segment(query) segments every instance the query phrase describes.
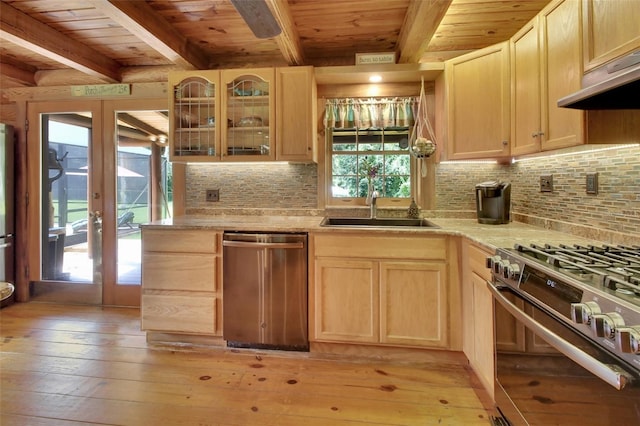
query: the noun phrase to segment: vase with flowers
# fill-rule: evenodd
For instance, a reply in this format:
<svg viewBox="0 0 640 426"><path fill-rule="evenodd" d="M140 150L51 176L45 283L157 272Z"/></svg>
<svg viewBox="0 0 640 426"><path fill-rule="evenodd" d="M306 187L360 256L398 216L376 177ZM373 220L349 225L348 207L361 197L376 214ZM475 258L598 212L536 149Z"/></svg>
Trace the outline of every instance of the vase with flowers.
<svg viewBox="0 0 640 426"><path fill-rule="evenodd" d="M361 164L361 172L367 180L367 194L366 203L368 206L371 202L372 195L375 190L374 185L374 180L378 173L378 166L375 162L375 159L371 156L367 156L369 157L365 157Z"/></svg>

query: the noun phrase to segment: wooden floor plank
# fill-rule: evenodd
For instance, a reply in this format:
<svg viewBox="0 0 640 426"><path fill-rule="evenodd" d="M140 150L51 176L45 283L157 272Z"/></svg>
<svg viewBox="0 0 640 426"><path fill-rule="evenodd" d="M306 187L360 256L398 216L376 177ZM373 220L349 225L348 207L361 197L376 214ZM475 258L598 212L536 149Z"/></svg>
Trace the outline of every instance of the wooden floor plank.
<svg viewBox="0 0 640 426"><path fill-rule="evenodd" d="M70 343L100 346L111 345L116 345L124 347L130 347L147 348L146 337L141 335L133 335L117 333L103 333L56 330L37 328L28 329L23 326L18 328L12 328L13 334L41 342L47 342ZM13 339L14 337L8 335L7 339Z"/></svg>
<svg viewBox="0 0 640 426"><path fill-rule="evenodd" d="M68 319L28 319L29 327L34 329L51 330L73 332L96 332L108 334L119 334L145 337L144 332L140 330L139 319L134 322L127 324L87 322L87 321ZM16 318L3 318L0 322L5 329L19 331L28 320Z"/></svg>
<svg viewBox="0 0 640 426"><path fill-rule="evenodd" d="M11 372L34 375L40 374L83 377L99 379L130 380L137 380L160 385L186 385L191 387L201 384L206 378L207 386L220 386L227 389L229 385L248 388L254 386L258 389L267 385L271 391L289 391L292 383L298 385L297 392L336 395L336 388L347 397L355 391L359 392L361 397L373 399L397 399L409 402L422 402L437 391L450 393L456 390L456 397L468 399L468 404L475 400L475 394L467 385L439 384L429 380L418 382L411 380L397 380L393 378L381 377L376 380L358 377L357 381L347 374L340 378L334 376L327 379L329 373L315 375L287 370L269 368L258 371L247 369L245 374L238 374L238 368L225 370L208 370L203 375L203 370L192 368L140 366L134 364L99 362L87 360L80 360L71 364L67 360L42 357L35 357L13 354L4 354L0 360L0 366L7 376ZM425 388L425 383L430 383L429 389ZM324 366L317 371L326 371ZM449 404L456 404L452 399Z"/></svg>
<svg viewBox="0 0 640 426"><path fill-rule="evenodd" d="M103 346L55 342L42 342L23 337L3 341L0 346L5 353L25 353L46 357L57 357L150 365L161 365L165 368L174 366L183 369L197 369L206 373L212 370L236 369L239 362L255 370L266 368L285 368L292 361L291 357L261 354L258 361L253 354L217 350L200 353L182 353L178 352L158 351L141 348ZM359 375L363 378L378 380L382 378L393 379L404 379L418 383L423 382L446 385L469 385L468 373L462 366L438 365L434 364L427 366L406 366L383 363L364 364L357 362L348 362L312 360L318 368L326 367L326 373L333 377L343 375ZM295 359L311 359L304 354Z"/></svg>
<svg viewBox="0 0 640 426"><path fill-rule="evenodd" d="M472 407L477 397L470 389L432 386L422 391L406 390L400 382L398 387L392 384L383 384L371 386L353 380L349 383L320 386L316 384L309 384L306 376L300 378L300 381L275 373L266 372L259 376L248 374L251 378L234 382L226 382L207 378L194 384L165 383L149 391L142 392L149 387L148 382L125 379L118 379L78 376L53 373L28 373L29 380L21 380L25 375L25 371L13 370L4 370L5 388L26 391L57 393L113 399L123 397L128 400L137 400L150 402L161 401L168 404L186 397L189 404L207 406L227 399L240 400L250 391L263 392L276 399L307 398L333 400L337 399L345 401L356 396L360 400L364 400L381 408L389 403L414 404L431 409L440 409L443 405L446 409ZM449 395L449 399L445 401L441 395ZM160 394L155 394L159 388L163 389Z"/></svg>
<svg viewBox="0 0 640 426"><path fill-rule="evenodd" d="M2 426L26 426L24 425L33 426L81 426L88 425L90 423L48 418L43 418L31 416L26 416L3 413L0 418L2 422ZM95 426L106 425L103 423L91 423L90 425Z"/></svg>
<svg viewBox="0 0 640 426"><path fill-rule="evenodd" d="M357 359L335 359L317 354L227 349L171 351L147 347L143 333L136 328L139 323L137 310L36 304L22 304L3 309L0 316L0 425L22 424L71 426L80 424L173 425L383 425L488 425L488 416L477 396L466 367L457 362L408 363Z"/></svg>

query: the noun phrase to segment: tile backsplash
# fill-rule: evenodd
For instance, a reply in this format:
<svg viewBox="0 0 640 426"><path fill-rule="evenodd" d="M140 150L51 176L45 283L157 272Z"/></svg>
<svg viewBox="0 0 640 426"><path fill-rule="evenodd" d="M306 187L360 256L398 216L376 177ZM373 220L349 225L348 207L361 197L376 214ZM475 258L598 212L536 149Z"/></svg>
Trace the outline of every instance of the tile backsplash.
<svg viewBox="0 0 640 426"><path fill-rule="evenodd" d="M479 163L446 163L437 165L436 178L436 210L475 213L475 184L489 180L499 180L512 182L512 213L520 220L525 217L530 221L536 218L624 233L640 234L640 146L635 145L591 152L575 152L529 159L506 165ZM317 164L287 164L246 163L242 164L190 164L187 168L187 213L205 213L223 209L313 210L317 209ZM586 173L598 172L599 190L597 195L586 194ZM553 175L554 191L550 193L539 192L539 175ZM220 189L220 201L216 203L205 202L205 189Z"/></svg>
<svg viewBox="0 0 640 426"><path fill-rule="evenodd" d="M640 234L640 147L636 145L596 151L574 152L529 159L506 165L466 163L439 164L436 177L436 210L475 210L475 199L474 188L476 183L491 180L500 180L512 182L512 214L523 215L624 233ZM586 173L598 172L599 192L595 195L586 194ZM539 192L540 175L553 175L554 192Z"/></svg>
<svg viewBox="0 0 640 426"><path fill-rule="evenodd" d="M277 163L251 163L217 164L189 164L187 168L187 212L199 211L209 209L315 209L317 205L317 164ZM205 202L205 193L206 189L220 189L220 202Z"/></svg>

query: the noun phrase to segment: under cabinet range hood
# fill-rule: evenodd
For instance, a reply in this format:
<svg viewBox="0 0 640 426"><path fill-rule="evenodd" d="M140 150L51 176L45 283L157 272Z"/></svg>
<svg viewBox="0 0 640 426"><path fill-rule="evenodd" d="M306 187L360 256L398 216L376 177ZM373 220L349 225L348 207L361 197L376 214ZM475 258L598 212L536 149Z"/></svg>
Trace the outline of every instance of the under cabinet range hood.
<svg viewBox="0 0 640 426"><path fill-rule="evenodd" d="M640 109L640 51L636 51L590 73L583 80L583 89L558 100L558 106L562 107L586 110L625 109Z"/></svg>

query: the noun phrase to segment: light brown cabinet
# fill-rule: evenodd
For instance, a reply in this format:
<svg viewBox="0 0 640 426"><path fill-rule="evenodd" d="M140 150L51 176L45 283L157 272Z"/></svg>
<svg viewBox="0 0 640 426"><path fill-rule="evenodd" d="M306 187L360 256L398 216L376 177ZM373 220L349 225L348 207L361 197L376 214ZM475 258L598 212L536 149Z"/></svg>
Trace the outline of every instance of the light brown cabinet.
<svg viewBox="0 0 640 426"><path fill-rule="evenodd" d="M640 48L640 2L636 0L582 0L584 55L584 71L588 72L610 61Z"/></svg>
<svg viewBox="0 0 640 426"><path fill-rule="evenodd" d="M318 257L315 261L314 315L313 338L317 340L344 342L377 343L379 339L379 312L377 304L379 300L379 275L377 262L369 260L344 260L328 257Z"/></svg>
<svg viewBox="0 0 640 426"><path fill-rule="evenodd" d="M455 160L485 158L495 158L508 156L510 152L509 140L510 134L509 42L504 42L450 60L445 63L448 132L447 139L447 160Z"/></svg>
<svg viewBox="0 0 640 426"><path fill-rule="evenodd" d="M557 107L557 100L580 89L582 72L581 63L580 14L580 3L575 1L556 0L552 2L538 15L513 36L510 43L511 53L511 104L512 112L511 155L520 155L584 144L585 113L582 111Z"/></svg>
<svg viewBox="0 0 640 426"><path fill-rule="evenodd" d="M511 82L512 86L511 97L511 120L512 124L511 131L511 154L515 155L539 151L541 146L540 141L543 134L540 113L541 81L540 50L538 32L538 18L537 16L512 37L510 46L511 54Z"/></svg>
<svg viewBox="0 0 640 426"><path fill-rule="evenodd" d="M172 161L204 162L225 161L315 161L317 157L315 147L315 115L316 105L313 67L269 68L192 71L173 72L169 74L170 99L170 157Z"/></svg>
<svg viewBox="0 0 640 426"><path fill-rule="evenodd" d="M491 277L490 272L485 266L485 259L492 254L465 238L462 248L463 267L462 282L463 326L463 351L469 360L471 366L478 376L485 388L493 399L494 389L495 366L494 347L495 340L494 329L494 305L492 296L486 286Z"/></svg>
<svg viewBox="0 0 640 426"><path fill-rule="evenodd" d="M170 155L171 161L211 161L220 156L220 129L218 125L220 117L220 71L212 71L201 71L197 73L184 71L170 73L168 77L169 97L169 135Z"/></svg>
<svg viewBox="0 0 640 426"><path fill-rule="evenodd" d="M171 229L164 230L142 229L142 247L143 253L141 317L142 329L151 332L198 334L221 336L220 310L221 306L220 261L221 233L215 231Z"/></svg>
<svg viewBox="0 0 640 426"><path fill-rule="evenodd" d="M539 31L541 43L541 110L540 114L542 123L541 150L544 151L578 145L587 143L585 132L586 113L583 111L557 107L557 103L559 99L580 89L582 69L580 59L582 52L579 35L581 31L580 16L580 3L572 0L556 0L543 9L540 14L540 27Z"/></svg>
<svg viewBox="0 0 640 426"><path fill-rule="evenodd" d="M317 145L316 141L317 127L315 123L317 107L317 98L313 67L309 66L283 67L276 68L276 134L277 138L276 149L276 161L300 161L304 162L317 161Z"/></svg>
<svg viewBox="0 0 640 426"><path fill-rule="evenodd" d="M222 103L223 120L221 121L222 149L222 159L240 159L244 161L263 161L275 159L275 72L273 68L261 68L259 69L237 69L221 71Z"/></svg>
<svg viewBox="0 0 640 426"><path fill-rule="evenodd" d="M382 261L379 263L380 271L380 343L432 347L447 347L448 342L447 333L448 305L446 264L442 262L426 261Z"/></svg>
<svg viewBox="0 0 640 426"><path fill-rule="evenodd" d="M580 90L587 77L583 73L640 47L640 26L636 25L640 12L640 3L635 0L610 1L606 0L554 0L508 41L447 61L445 69L448 134L446 138L448 159L494 159L541 152L585 144L628 143L637 139L640 113L636 110L593 110L586 112L557 106L558 99ZM500 133L509 135L502 137L502 146L496 141ZM499 85L501 77L512 84ZM505 107L510 116L504 120ZM500 99L501 94L509 100ZM507 62L501 66L501 59Z"/></svg>
<svg viewBox="0 0 640 426"><path fill-rule="evenodd" d="M311 321L311 339L316 341L381 344L387 345L444 348L449 346L449 324L446 238L372 235L355 233L338 235L318 234L313 236L312 253L314 268L310 291Z"/></svg>

